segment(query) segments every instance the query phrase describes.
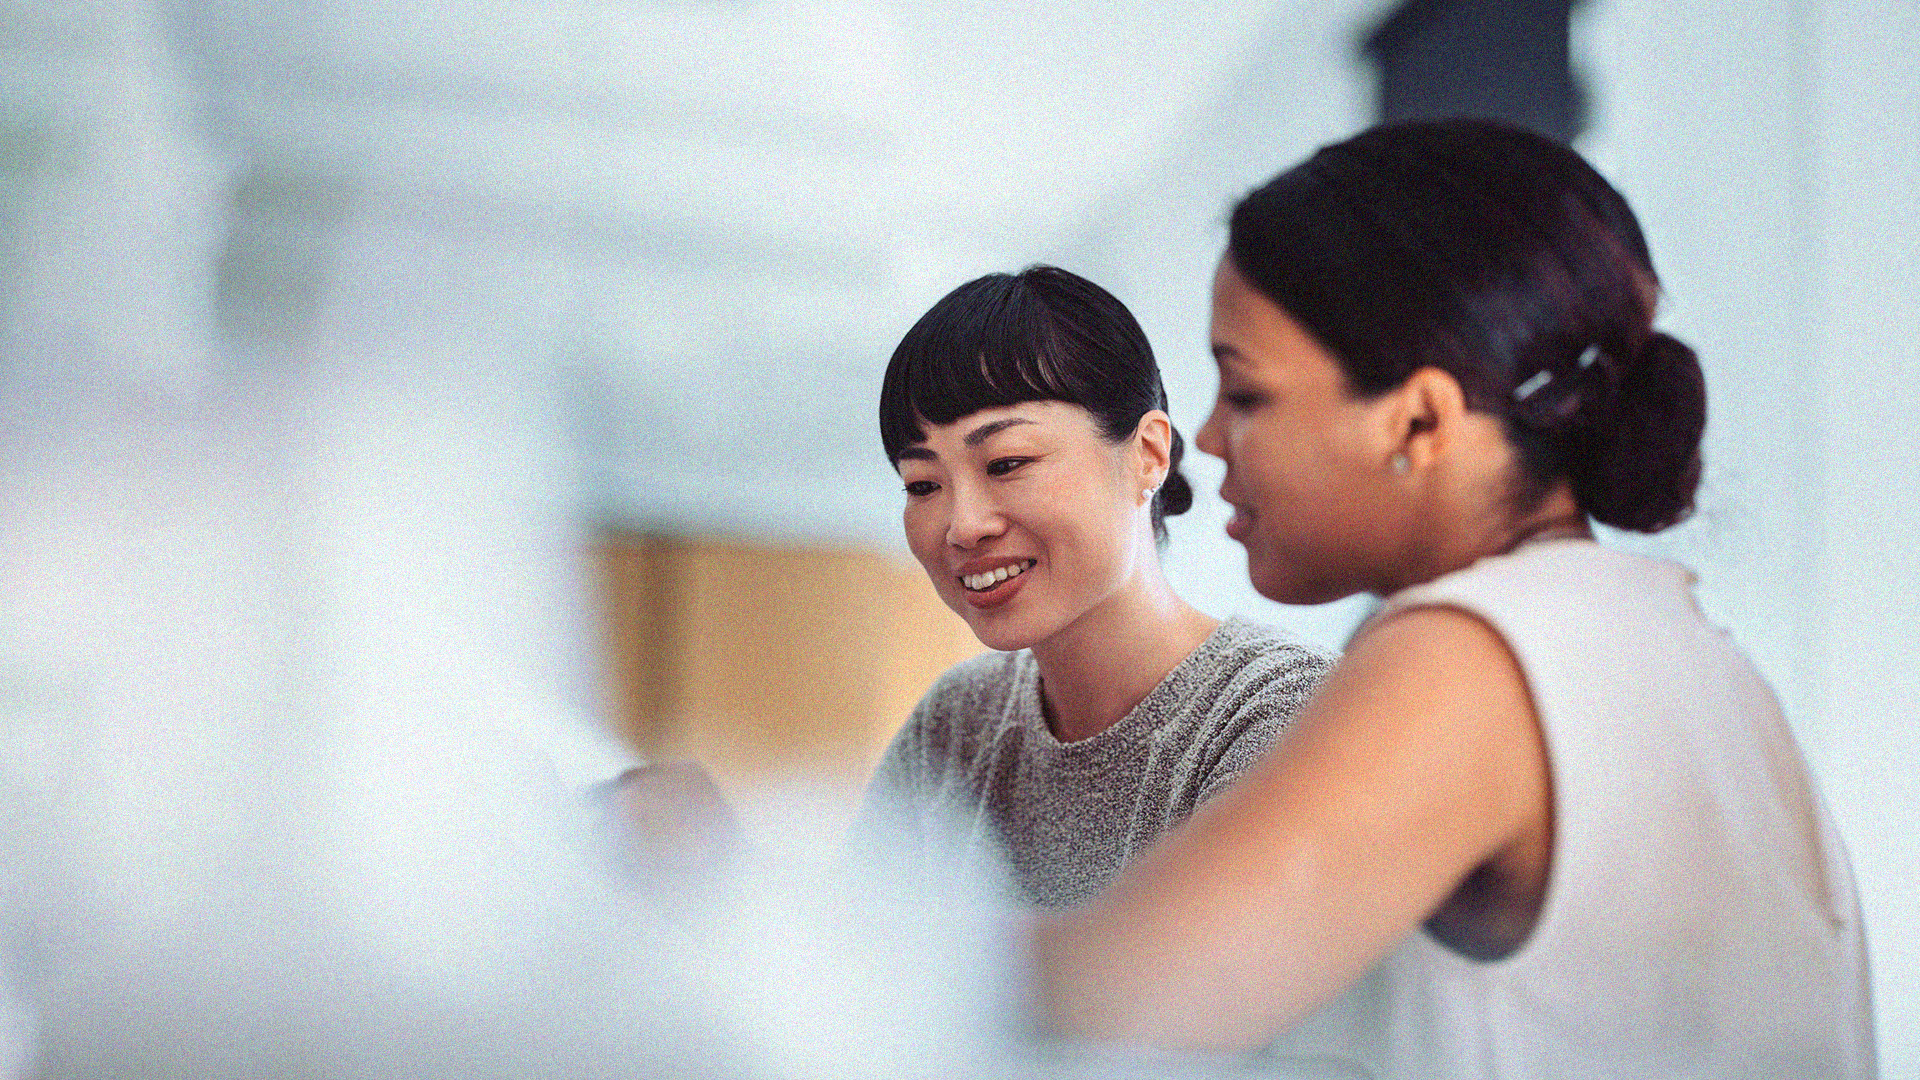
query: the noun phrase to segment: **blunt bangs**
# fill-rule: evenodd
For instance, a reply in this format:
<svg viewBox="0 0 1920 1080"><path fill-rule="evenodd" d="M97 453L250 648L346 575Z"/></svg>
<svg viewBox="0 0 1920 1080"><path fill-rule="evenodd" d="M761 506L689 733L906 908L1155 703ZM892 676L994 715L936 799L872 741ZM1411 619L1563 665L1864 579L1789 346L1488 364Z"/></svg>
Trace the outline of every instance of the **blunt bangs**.
<svg viewBox="0 0 1920 1080"><path fill-rule="evenodd" d="M882 387L879 414L882 442L890 462L897 464L902 450L925 439L924 423L946 425L982 409L1049 400L1085 405L1085 393L1076 393L1073 358L1066 346L1070 332L1020 277L996 273L965 284L939 302L912 327L894 351Z"/></svg>

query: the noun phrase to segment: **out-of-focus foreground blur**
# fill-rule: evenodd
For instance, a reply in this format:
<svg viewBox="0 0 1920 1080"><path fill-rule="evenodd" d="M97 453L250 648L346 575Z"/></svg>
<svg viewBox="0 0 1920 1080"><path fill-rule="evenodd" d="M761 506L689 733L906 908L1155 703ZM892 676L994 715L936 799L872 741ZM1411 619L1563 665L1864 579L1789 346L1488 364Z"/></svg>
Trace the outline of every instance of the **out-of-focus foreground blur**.
<svg viewBox="0 0 1920 1080"><path fill-rule="evenodd" d="M935 673L978 648L902 553L897 490L873 422L879 377L895 339L943 292L978 273L1054 261L1103 282L1135 309L1160 353L1177 423L1190 434L1210 406L1206 289L1230 198L1376 116L1378 75L1358 44L1397 7L1386 0L994 3L887 0L0 0L0 799L0 948L19 1023L0 1048L57 1076L192 1060L202 1075L266 1075L247 1049L271 1042L282 1075L478 1075L558 1062L581 1076L696 1063L715 1074L892 1074L924 1045L964 1043L962 1021L876 1036L892 968L844 970L834 950L880 923L837 922L778 866L764 872L792 919L778 928L742 913L686 964L671 912L597 893L575 794L643 756L703 760L775 850L830 846L876 753ZM1667 287L1664 325L1699 348L1710 382L1709 474L1696 520L1637 548L1681 557L1701 573L1703 600L1778 687L1852 847L1871 937L1884 1070L1920 1077L1920 818L1919 511L1912 498L1920 398L1920 12L1911 0L1590 0L1573 8L1571 48L1587 124L1577 143L1639 209ZM1175 586L1212 613L1246 612L1336 646L1362 608L1282 609L1253 595L1223 525L1216 464L1194 455L1195 511L1171 523ZM825 979L858 1023L731 1057L696 1042L818 1017L760 992ZM959 1015L995 994L991 973L939 983Z"/></svg>

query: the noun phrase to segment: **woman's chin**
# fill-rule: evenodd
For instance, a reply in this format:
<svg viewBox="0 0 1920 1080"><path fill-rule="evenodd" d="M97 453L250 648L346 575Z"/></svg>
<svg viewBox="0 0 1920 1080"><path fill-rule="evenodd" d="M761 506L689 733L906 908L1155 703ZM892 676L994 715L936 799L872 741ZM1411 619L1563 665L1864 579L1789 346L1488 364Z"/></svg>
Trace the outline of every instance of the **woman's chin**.
<svg viewBox="0 0 1920 1080"><path fill-rule="evenodd" d="M1293 605L1306 605L1324 602L1320 597L1321 590L1315 587L1317 583L1304 579L1279 562L1263 555L1248 547L1248 577L1255 590L1265 598L1279 603Z"/></svg>
<svg viewBox="0 0 1920 1080"><path fill-rule="evenodd" d="M969 619L969 623L976 637L983 646L996 651L1009 652L1027 648L1035 643L1038 637L1023 631L1020 627L1008 625L982 625L983 620Z"/></svg>
<svg viewBox="0 0 1920 1080"><path fill-rule="evenodd" d="M1278 603L1296 606L1310 606L1334 602L1365 590L1355 586L1345 585L1319 579L1308 579L1286 574L1261 574L1250 566L1250 579L1256 591L1266 598Z"/></svg>
<svg viewBox="0 0 1920 1080"><path fill-rule="evenodd" d="M1033 619L1021 617L1014 612L1003 608L980 610L968 606L952 605L954 609L968 625L979 642L988 649L1006 652L1029 648L1045 636L1044 629L1037 629Z"/></svg>

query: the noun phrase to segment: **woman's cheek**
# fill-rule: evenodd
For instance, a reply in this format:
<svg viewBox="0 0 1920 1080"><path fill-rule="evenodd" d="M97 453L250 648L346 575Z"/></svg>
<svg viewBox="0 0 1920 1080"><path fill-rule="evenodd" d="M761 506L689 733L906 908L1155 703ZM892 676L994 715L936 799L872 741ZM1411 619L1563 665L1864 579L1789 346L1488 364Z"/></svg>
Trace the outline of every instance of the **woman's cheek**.
<svg viewBox="0 0 1920 1080"><path fill-rule="evenodd" d="M936 564L941 558L941 524L928 506L916 503L903 512L903 527L908 546L930 575L938 581L942 574L936 572Z"/></svg>

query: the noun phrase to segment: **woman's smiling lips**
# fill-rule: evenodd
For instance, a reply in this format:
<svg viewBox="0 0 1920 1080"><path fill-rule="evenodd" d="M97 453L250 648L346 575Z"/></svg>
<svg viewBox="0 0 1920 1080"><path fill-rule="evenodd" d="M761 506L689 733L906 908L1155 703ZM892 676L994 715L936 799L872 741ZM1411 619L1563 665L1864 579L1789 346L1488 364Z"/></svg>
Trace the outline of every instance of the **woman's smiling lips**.
<svg viewBox="0 0 1920 1080"><path fill-rule="evenodd" d="M1011 599L1024 585L1026 573L1037 564L1037 559L1006 559L976 561L964 568L967 572L955 575L962 587L962 595L969 604L980 609L996 607Z"/></svg>

